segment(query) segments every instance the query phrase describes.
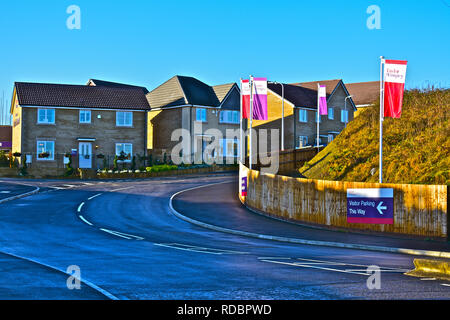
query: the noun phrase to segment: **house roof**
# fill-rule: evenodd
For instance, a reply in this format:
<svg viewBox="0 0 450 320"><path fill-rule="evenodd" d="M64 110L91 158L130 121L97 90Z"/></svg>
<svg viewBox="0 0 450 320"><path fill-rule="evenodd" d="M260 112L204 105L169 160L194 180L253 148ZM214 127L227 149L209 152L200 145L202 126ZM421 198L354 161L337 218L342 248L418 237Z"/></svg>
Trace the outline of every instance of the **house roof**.
<svg viewBox="0 0 450 320"><path fill-rule="evenodd" d="M17 95L18 103L22 106L44 106L90 108L120 109L143 110L149 110L150 108L142 88L99 86L75 85L40 83L15 82L15 91Z"/></svg>
<svg viewBox="0 0 450 320"><path fill-rule="evenodd" d="M346 84L347 89L352 96L352 98L356 105L366 105L371 104L378 100L380 96L380 81L369 81L371 82L366 82L352 83Z"/></svg>
<svg viewBox="0 0 450 320"><path fill-rule="evenodd" d="M329 80L313 81L309 82L293 83L293 85L301 86L302 87L313 90L317 92L317 88L318 84L327 86L326 87L326 91L327 95L331 95L331 94L334 90L341 80L342 79L332 79L334 80Z"/></svg>
<svg viewBox="0 0 450 320"><path fill-rule="evenodd" d="M304 107L313 109L317 109L317 86L315 90L301 86L292 84L284 84L284 95L285 99L292 103L295 107ZM282 96L282 86L278 84L268 83L268 89L276 93L277 95ZM330 95L327 93L328 97Z"/></svg>
<svg viewBox="0 0 450 320"><path fill-rule="evenodd" d="M215 107L219 107L229 92L233 88L234 83L219 85L212 87L195 78L191 77L176 75L147 94L147 98L152 108L162 108L174 106L189 105L194 105Z"/></svg>
<svg viewBox="0 0 450 320"><path fill-rule="evenodd" d="M12 141L12 126L6 125L1 125L0 128L0 142L8 142Z"/></svg>
<svg viewBox="0 0 450 320"><path fill-rule="evenodd" d="M145 94L149 92L148 91L146 87L138 86L127 84L120 83L107 81L103 80L95 79L89 79L86 85L91 86L103 86L117 88L139 88L143 90Z"/></svg>

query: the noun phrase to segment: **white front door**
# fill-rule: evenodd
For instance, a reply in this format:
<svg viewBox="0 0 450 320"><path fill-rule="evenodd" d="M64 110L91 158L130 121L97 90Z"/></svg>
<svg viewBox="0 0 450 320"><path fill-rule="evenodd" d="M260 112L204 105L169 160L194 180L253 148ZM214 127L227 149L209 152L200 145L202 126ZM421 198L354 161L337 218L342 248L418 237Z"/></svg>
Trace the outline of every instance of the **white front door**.
<svg viewBox="0 0 450 320"><path fill-rule="evenodd" d="M79 168L92 168L92 144L87 142L80 142L79 145Z"/></svg>

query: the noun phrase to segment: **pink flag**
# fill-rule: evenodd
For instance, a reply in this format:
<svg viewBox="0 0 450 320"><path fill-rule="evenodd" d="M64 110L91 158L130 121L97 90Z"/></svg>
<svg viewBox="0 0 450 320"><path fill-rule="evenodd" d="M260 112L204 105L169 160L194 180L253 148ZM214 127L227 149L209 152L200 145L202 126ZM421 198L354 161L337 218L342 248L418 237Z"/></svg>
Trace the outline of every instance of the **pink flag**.
<svg viewBox="0 0 450 320"><path fill-rule="evenodd" d="M384 117L400 118L402 110L403 95L405 82L406 70L407 65L407 61L397 60L385 60L384 77L385 85L384 94Z"/></svg>
<svg viewBox="0 0 450 320"><path fill-rule="evenodd" d="M247 80L242 80L241 83L241 96L242 102L241 100L242 108L242 119L246 119L250 118L250 86L248 78Z"/></svg>
<svg viewBox="0 0 450 320"><path fill-rule="evenodd" d="M320 85L318 92L319 102L319 114L322 115L326 115L328 114L327 110L326 91L326 86L324 85Z"/></svg>
<svg viewBox="0 0 450 320"><path fill-rule="evenodd" d="M253 120L268 120L267 91L267 78L254 78L253 85Z"/></svg>

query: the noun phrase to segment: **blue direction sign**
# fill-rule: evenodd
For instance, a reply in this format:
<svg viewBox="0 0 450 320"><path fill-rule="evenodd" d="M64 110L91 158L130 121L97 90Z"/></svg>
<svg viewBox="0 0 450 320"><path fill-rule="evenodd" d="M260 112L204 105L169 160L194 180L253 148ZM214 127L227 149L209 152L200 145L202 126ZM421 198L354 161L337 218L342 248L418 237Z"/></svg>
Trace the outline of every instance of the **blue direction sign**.
<svg viewBox="0 0 450 320"><path fill-rule="evenodd" d="M347 222L350 223L379 224L393 224L393 188L368 188L366 189L347 189Z"/></svg>

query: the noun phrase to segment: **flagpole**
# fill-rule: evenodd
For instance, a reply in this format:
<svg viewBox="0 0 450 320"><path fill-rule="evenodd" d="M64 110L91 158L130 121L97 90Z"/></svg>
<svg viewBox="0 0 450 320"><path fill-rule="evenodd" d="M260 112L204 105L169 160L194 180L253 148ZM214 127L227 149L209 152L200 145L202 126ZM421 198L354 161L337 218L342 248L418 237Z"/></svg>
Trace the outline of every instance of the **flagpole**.
<svg viewBox="0 0 450 320"><path fill-rule="evenodd" d="M383 132L384 110L384 90L383 71L383 67L385 60L383 56L380 56L380 113L379 130L380 134L379 139L379 183L383 183L382 173L383 171L383 165L382 161L383 157Z"/></svg>
<svg viewBox="0 0 450 320"><path fill-rule="evenodd" d="M317 113L316 117L317 127L317 150L319 153L319 123L320 113L319 109L320 101L319 92L320 88L320 84L318 82L317 87L318 85L317 96Z"/></svg>
<svg viewBox="0 0 450 320"><path fill-rule="evenodd" d="M242 96L242 78L240 78L240 140L239 144L240 150L240 162L243 163L244 150L245 143L242 141L244 140L243 137L243 115Z"/></svg>
<svg viewBox="0 0 450 320"><path fill-rule="evenodd" d="M253 77L254 76L250 75L249 86L250 84L250 126L249 135L250 133L249 142L249 167L251 171L252 169L252 165L253 161L252 152L252 132L253 112Z"/></svg>

